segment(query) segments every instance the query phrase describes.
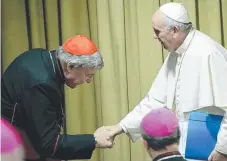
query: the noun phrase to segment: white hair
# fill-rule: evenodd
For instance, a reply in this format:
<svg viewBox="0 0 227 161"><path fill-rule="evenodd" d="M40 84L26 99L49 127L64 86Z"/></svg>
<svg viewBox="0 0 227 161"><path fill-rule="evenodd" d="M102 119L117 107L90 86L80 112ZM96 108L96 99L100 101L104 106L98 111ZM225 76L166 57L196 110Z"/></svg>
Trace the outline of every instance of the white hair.
<svg viewBox="0 0 227 161"><path fill-rule="evenodd" d="M165 15L164 16L164 21L168 28L169 29L173 29L171 28L177 27L182 31L187 33L188 32L190 31L192 27L192 23L182 23L174 20Z"/></svg>
<svg viewBox="0 0 227 161"><path fill-rule="evenodd" d="M102 57L100 53L98 51L95 53L91 55L73 55L66 52L64 50L60 45L57 49L58 56L59 60L64 62L67 63L71 63L75 68L80 67L84 67L100 69L104 66L104 62Z"/></svg>

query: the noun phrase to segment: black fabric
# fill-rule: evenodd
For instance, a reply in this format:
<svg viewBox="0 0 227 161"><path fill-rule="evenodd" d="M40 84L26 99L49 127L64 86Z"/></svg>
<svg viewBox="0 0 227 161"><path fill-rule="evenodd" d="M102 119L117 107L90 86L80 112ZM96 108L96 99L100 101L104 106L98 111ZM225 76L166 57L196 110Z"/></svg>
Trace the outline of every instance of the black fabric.
<svg viewBox="0 0 227 161"><path fill-rule="evenodd" d="M44 159L40 159L42 158L34 160L26 159L24 160L26 161L47 161Z"/></svg>
<svg viewBox="0 0 227 161"><path fill-rule="evenodd" d="M154 158L153 161L160 161L158 160L167 161L186 161L181 155L178 151L172 151L174 152L170 152L162 154Z"/></svg>
<svg viewBox="0 0 227 161"><path fill-rule="evenodd" d="M63 119L62 109L64 112L64 106L63 102L64 97L62 89L64 84L64 80L61 67L56 57L55 51L51 52L51 57L48 50L42 49L33 49L26 52L17 57L9 66L3 75L1 83L2 91L1 98L2 116L9 121L13 121L13 124L26 132L35 150L39 153L42 158L54 158L63 160L74 159L90 159L93 151L95 148L95 140L93 134L75 135L68 135L64 134L59 136L59 143L56 147L56 151L54 155L52 155L55 148L55 144L60 133L64 118ZM13 113L15 103L16 105L14 119L12 120Z"/></svg>

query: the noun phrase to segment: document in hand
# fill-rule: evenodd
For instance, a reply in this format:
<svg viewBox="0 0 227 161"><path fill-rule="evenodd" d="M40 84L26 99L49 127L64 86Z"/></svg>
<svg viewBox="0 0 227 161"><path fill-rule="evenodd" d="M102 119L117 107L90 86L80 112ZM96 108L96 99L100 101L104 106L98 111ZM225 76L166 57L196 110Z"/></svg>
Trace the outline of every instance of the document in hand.
<svg viewBox="0 0 227 161"><path fill-rule="evenodd" d="M214 148L217 141L217 136L223 117L224 116L210 114L201 112L191 112L190 115L188 123L188 128L186 144L185 157L188 159L209 160L207 159Z"/></svg>

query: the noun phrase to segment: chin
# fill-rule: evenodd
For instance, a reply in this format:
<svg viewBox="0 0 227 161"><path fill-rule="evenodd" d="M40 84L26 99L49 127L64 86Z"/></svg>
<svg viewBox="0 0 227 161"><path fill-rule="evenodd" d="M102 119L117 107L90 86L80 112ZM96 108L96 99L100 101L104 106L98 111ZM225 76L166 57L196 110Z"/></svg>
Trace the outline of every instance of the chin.
<svg viewBox="0 0 227 161"><path fill-rule="evenodd" d="M167 50L168 50L167 46L163 44L162 43L163 48Z"/></svg>
<svg viewBox="0 0 227 161"><path fill-rule="evenodd" d="M68 84L66 83L67 86L72 89L75 88L76 88L77 84Z"/></svg>
<svg viewBox="0 0 227 161"><path fill-rule="evenodd" d="M77 85L74 85L70 86L71 89L73 89L77 87Z"/></svg>
<svg viewBox="0 0 227 161"><path fill-rule="evenodd" d="M163 48L169 52L173 52L174 50L171 49L166 46L163 46Z"/></svg>

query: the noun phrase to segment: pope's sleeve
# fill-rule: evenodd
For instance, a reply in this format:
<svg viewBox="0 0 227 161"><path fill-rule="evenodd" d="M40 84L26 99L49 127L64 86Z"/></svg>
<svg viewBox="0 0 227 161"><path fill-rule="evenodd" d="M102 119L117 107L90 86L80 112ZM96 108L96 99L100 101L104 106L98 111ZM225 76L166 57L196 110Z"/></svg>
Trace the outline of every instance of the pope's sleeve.
<svg viewBox="0 0 227 161"><path fill-rule="evenodd" d="M61 110L60 107L60 96L55 89L50 86L46 84L42 84L34 86L30 89L26 90L23 95L23 100L21 103L22 107L26 110L27 119L27 127L25 128L28 136L32 143L32 144L40 155L45 158L55 158L63 160L78 159L90 159L95 148L95 139L93 134L70 135L64 134L60 134L60 127L58 119L59 119L58 115Z"/></svg>
<svg viewBox="0 0 227 161"><path fill-rule="evenodd" d="M144 116L153 108L158 107L162 107L166 106L165 103L159 101L154 99L149 92L141 102L129 113L120 121L120 125L123 129L125 133L129 136L130 139L134 142L141 136L140 133L140 124Z"/></svg>
<svg viewBox="0 0 227 161"><path fill-rule="evenodd" d="M153 108L162 107L166 106L166 102L167 96L166 98L167 84L167 65L169 58L169 54L165 61L154 82L151 88L148 93L137 106L122 119L119 124L130 139L134 142L141 136L140 133L140 124L142 120L143 117Z"/></svg>
<svg viewBox="0 0 227 161"><path fill-rule="evenodd" d="M215 106L220 108L225 111L224 117L218 134L216 147L215 148L216 150L227 155L227 51L223 49L222 52L215 52L210 55L210 60L209 58L210 66L210 70L212 85L213 93L213 97L215 105Z"/></svg>

